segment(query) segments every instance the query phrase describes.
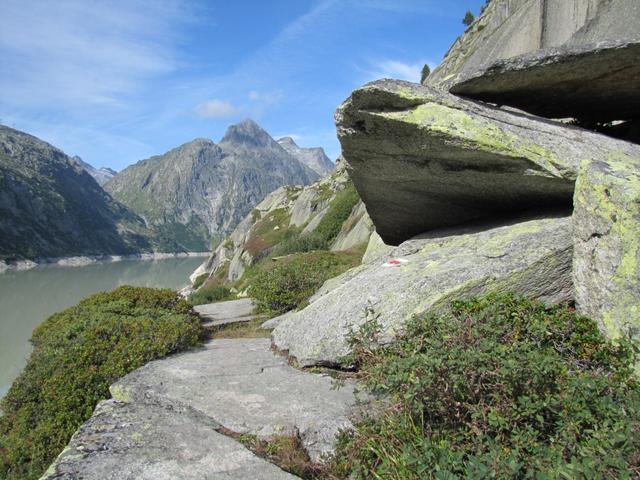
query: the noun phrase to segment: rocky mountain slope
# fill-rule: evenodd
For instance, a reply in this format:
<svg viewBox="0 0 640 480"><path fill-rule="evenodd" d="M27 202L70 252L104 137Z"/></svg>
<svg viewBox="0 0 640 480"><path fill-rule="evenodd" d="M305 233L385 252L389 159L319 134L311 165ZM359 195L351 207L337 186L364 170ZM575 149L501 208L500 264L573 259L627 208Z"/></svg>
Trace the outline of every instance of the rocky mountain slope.
<svg viewBox="0 0 640 480"><path fill-rule="evenodd" d="M327 157L323 149L319 147L313 148L305 148L299 147L291 137L283 137L277 140L278 144L282 146L285 150L305 165L313 170L321 177L326 175L333 170L334 166L333 162Z"/></svg>
<svg viewBox="0 0 640 480"><path fill-rule="evenodd" d="M113 200L79 164L60 150L33 136L4 126L0 126L0 259L9 260L86 255L123 254L151 250L151 245L145 236L146 230L143 220L124 206Z"/></svg>
<svg viewBox="0 0 640 480"><path fill-rule="evenodd" d="M284 185L306 185L318 178L317 174L290 154L253 121L247 120L230 127L218 145L207 139L196 139L164 154L141 161L123 170L105 185L105 189L117 199L143 217L154 234L161 249L165 251L205 251L218 244L240 221L245 215L269 193Z"/></svg>
<svg viewBox="0 0 640 480"><path fill-rule="evenodd" d="M334 251L346 250L359 246L364 247L369 240L373 227L365 208L356 195L346 170L344 162L338 161L335 171L331 174L309 186L304 187L288 186L282 187L271 193L247 215L204 263L190 276L193 282L203 275L230 283L239 280L247 268L256 262L274 253L284 255L300 250L327 249ZM325 217L335 211L339 203L345 205L347 216L333 232L328 234L331 238L319 240L314 234Z"/></svg>

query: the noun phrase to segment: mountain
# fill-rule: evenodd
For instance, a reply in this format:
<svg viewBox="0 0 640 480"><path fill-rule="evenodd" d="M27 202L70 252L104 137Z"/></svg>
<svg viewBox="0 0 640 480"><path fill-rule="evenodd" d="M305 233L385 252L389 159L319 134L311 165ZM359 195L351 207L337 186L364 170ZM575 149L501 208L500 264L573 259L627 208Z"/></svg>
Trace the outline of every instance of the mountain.
<svg viewBox="0 0 640 480"><path fill-rule="evenodd" d="M284 148L289 153L305 165L310 168L320 176L324 176L333 170L335 166L327 156L321 147L309 148L300 148L291 137L283 137L277 140L278 144Z"/></svg>
<svg viewBox="0 0 640 480"><path fill-rule="evenodd" d="M97 169L88 163L84 162L79 156L75 156L70 158L77 163L98 182L99 185L103 186L107 182L113 178L117 173L116 171L110 168L104 167Z"/></svg>
<svg viewBox="0 0 640 480"><path fill-rule="evenodd" d="M0 260L11 260L27 258L130 253L150 250L150 244L143 234L146 228L142 219L108 195L76 160L70 158L60 150L33 136L5 126L0 126Z"/></svg>
<svg viewBox="0 0 640 480"><path fill-rule="evenodd" d="M261 201L272 191L284 185L297 184L307 185L318 178L318 174L303 164L285 150L265 131L252 120L246 120L230 127L218 145L207 139L195 139L164 154L141 161L123 170L105 185L105 189L117 199L142 216L153 231L162 251L184 250L207 250L216 245Z"/></svg>

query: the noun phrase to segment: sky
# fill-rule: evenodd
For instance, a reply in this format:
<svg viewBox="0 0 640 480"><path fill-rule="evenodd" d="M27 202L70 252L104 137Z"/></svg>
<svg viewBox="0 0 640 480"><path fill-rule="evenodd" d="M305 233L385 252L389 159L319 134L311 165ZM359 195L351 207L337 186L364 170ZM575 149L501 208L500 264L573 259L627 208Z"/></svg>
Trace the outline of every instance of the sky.
<svg viewBox="0 0 640 480"><path fill-rule="evenodd" d="M340 154L333 117L335 109L353 90L367 82L383 77L418 81L423 64L435 67L464 27L461 20L468 9L477 14L485 0L35 0L0 0L0 123L34 135L98 167L109 167L120 170L139 160L162 153L200 136L218 142L229 125L251 117L276 138L289 135L302 147L322 146L333 160Z"/></svg>

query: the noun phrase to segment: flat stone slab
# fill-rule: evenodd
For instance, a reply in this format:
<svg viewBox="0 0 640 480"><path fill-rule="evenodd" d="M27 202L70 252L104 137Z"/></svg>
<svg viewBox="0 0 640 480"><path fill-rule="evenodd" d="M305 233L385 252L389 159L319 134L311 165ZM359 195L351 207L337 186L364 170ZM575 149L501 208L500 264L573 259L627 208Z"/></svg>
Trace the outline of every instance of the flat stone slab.
<svg viewBox="0 0 640 480"><path fill-rule="evenodd" d="M547 118L560 118L573 117L589 121L627 120L640 117L640 38L636 42L627 41L617 42L609 41L592 44L545 49L495 62L488 67L465 75L449 89L451 93L487 102L512 106Z"/></svg>
<svg viewBox="0 0 640 480"><path fill-rule="evenodd" d="M300 371L289 366L285 358L273 354L270 339L222 339L209 342L203 349L152 362L126 376L111 387L113 398L121 401L193 408L225 427L237 433L252 433L263 439L278 434L298 434L313 461L318 461L323 454L333 450L337 433L342 429L351 427L350 414L356 404L355 385L348 382L340 389L332 389L333 381L330 377Z"/></svg>
<svg viewBox="0 0 640 480"><path fill-rule="evenodd" d="M253 479L276 480L292 480L299 477L288 474L272 464L258 457L238 442L217 432L218 425L206 416L187 408L173 408L169 410L161 406L144 403L126 403L113 400L99 402L93 415L73 436L70 443L41 479L48 480L179 480L240 480Z"/></svg>
<svg viewBox="0 0 640 480"><path fill-rule="evenodd" d="M254 305L253 300L249 298L242 298L244 299L233 300L195 306L194 309L203 319L203 326L208 327L233 323L250 321L258 317L253 315Z"/></svg>
<svg viewBox="0 0 640 480"><path fill-rule="evenodd" d="M272 339L277 348L287 351L302 365L334 365L351 352L348 336L369 320L377 322L381 328L379 339L381 343L391 342L398 335L411 317L447 307L451 301L488 293L513 292L551 304L570 301L573 297L571 277L572 247L572 226L570 217L531 220L494 227L484 224L473 227L457 227L405 242L378 260L351 270L324 286L307 307L286 319L273 330Z"/></svg>
<svg viewBox="0 0 640 480"><path fill-rule="evenodd" d="M612 151L630 154L631 144L588 131L515 111L508 111L409 82L380 80L355 90L349 99L338 108L336 115L338 135L351 177L381 238L388 244L396 245L423 232L529 210L542 211L559 206L571 208L575 180L581 163L605 157Z"/></svg>

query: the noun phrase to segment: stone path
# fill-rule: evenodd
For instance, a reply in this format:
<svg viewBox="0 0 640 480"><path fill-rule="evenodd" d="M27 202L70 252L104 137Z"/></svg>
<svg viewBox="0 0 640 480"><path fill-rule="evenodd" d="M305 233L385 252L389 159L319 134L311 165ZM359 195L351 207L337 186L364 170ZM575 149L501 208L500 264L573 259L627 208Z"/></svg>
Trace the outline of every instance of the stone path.
<svg viewBox="0 0 640 480"><path fill-rule="evenodd" d="M254 306L253 300L249 298L242 299L234 300L208 304L195 306L194 310L199 313L203 320L203 326L207 327L223 325L233 323L244 322L251 321L259 316L253 314Z"/></svg>
<svg viewBox="0 0 640 480"><path fill-rule="evenodd" d="M112 399L101 402L90 419L76 433L69 444L42 479L160 479L290 479L297 478L254 454L234 439L219 433L223 427L236 433L248 433L264 439L280 434L296 434L313 461L319 461L324 454L333 450L338 430L351 426L350 415L356 405L355 384L348 382L341 388L335 390L333 380L328 376L304 372L290 367L285 359L272 353L270 339L218 339L209 342L199 349L152 362L124 377L111 387ZM225 302L218 306L217 320L231 320L220 317L219 312L225 309L239 319L251 300L244 300L240 303Z"/></svg>

